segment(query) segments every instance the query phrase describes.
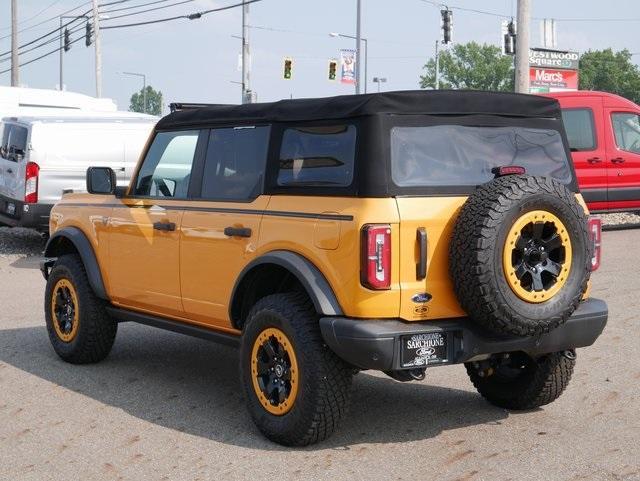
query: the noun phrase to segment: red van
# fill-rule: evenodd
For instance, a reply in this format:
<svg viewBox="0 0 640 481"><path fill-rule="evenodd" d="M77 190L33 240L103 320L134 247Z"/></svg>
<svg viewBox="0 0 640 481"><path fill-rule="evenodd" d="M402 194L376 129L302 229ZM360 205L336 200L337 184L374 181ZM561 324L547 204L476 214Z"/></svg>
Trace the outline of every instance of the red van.
<svg viewBox="0 0 640 481"><path fill-rule="evenodd" d="M560 101L566 131L580 188L591 212L640 211L640 107L627 99L610 93L594 91L575 91L544 94Z"/></svg>

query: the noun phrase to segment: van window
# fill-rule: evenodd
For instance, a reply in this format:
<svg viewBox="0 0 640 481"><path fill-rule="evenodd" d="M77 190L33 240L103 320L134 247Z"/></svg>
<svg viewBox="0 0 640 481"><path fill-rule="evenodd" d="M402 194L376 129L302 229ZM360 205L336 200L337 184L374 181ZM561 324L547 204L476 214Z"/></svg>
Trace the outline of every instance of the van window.
<svg viewBox="0 0 640 481"><path fill-rule="evenodd" d="M528 174L547 176L568 184L572 179L563 141L559 132L555 130L519 127L473 127L458 125L436 125L438 126L396 127L391 128L391 156L392 178L395 184L401 187L479 185L494 179L492 168L512 165L524 167Z"/></svg>
<svg viewBox="0 0 640 481"><path fill-rule="evenodd" d="M265 126L257 127L242 127L214 129L210 131L202 185L202 197L206 199L227 200L246 200L255 198L261 191L264 170L266 163L270 134L270 127Z"/></svg>
<svg viewBox="0 0 640 481"><path fill-rule="evenodd" d="M333 126L288 128L284 131L281 148L277 181L279 186L349 186L353 179L353 175L356 146L356 127L352 125L337 125Z"/></svg>
<svg viewBox="0 0 640 481"><path fill-rule="evenodd" d="M27 149L28 128L10 124L5 124L3 133L2 142L0 149L0 156L5 159L13 161L17 161L24 156Z"/></svg>
<svg viewBox="0 0 640 481"><path fill-rule="evenodd" d="M199 132L197 129L188 131L166 132L157 133L149 149L138 174L134 195L145 196L178 198L183 199L187 197L190 178Z"/></svg>
<svg viewBox="0 0 640 481"><path fill-rule="evenodd" d="M562 109L562 116L571 151L590 151L596 148L595 130L594 125L592 109Z"/></svg>
<svg viewBox="0 0 640 481"><path fill-rule="evenodd" d="M612 113L612 121L616 145L621 149L630 152L640 154L640 115L633 113Z"/></svg>

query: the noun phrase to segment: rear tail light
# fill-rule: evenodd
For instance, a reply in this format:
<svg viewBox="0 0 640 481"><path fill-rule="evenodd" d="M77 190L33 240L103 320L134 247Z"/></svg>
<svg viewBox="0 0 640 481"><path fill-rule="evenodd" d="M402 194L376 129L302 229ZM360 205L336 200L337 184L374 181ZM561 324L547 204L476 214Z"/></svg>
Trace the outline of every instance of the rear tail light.
<svg viewBox="0 0 640 481"><path fill-rule="evenodd" d="M598 269L600 265L601 255L601 232L602 234L601 219L594 217L589 217L588 223L588 227L591 240L593 244L593 256L591 260L591 271L594 271Z"/></svg>
<svg viewBox="0 0 640 481"><path fill-rule="evenodd" d="M362 231L362 257L361 280L362 285L371 289L378 290L390 289L391 281L391 229L390 225L365 225Z"/></svg>
<svg viewBox="0 0 640 481"><path fill-rule="evenodd" d="M26 166L25 179L25 203L38 203L38 182L39 168L38 164L32 162L28 162Z"/></svg>

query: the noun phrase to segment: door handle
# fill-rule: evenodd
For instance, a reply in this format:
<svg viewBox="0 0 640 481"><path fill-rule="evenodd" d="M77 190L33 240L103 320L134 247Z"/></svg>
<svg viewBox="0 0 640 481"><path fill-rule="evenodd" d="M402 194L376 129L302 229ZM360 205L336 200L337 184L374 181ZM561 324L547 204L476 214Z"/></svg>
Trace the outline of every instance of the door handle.
<svg viewBox="0 0 640 481"><path fill-rule="evenodd" d="M416 266L416 276L417 280L421 280L426 278L427 270L427 235L425 227L420 227L417 229L416 238L419 249L419 260Z"/></svg>
<svg viewBox="0 0 640 481"><path fill-rule="evenodd" d="M590 157L592 158L587 158L587 162L591 164L599 163L603 161L602 160L600 157Z"/></svg>
<svg viewBox="0 0 640 481"><path fill-rule="evenodd" d="M624 163L625 161L625 159L621 157L616 157L618 158L612 158L611 161L613 163Z"/></svg>
<svg viewBox="0 0 640 481"><path fill-rule="evenodd" d="M10 168L8 168L7 171L7 173L12 174L13 172L14 171Z"/></svg>
<svg viewBox="0 0 640 481"><path fill-rule="evenodd" d="M224 229L224 233L226 236L233 237L247 237L245 238L251 237L253 231L249 228L237 227L239 228L231 227L227 227Z"/></svg>
<svg viewBox="0 0 640 481"><path fill-rule="evenodd" d="M155 222L153 225L153 229L156 230L168 232L171 232L176 230L176 224L172 222Z"/></svg>

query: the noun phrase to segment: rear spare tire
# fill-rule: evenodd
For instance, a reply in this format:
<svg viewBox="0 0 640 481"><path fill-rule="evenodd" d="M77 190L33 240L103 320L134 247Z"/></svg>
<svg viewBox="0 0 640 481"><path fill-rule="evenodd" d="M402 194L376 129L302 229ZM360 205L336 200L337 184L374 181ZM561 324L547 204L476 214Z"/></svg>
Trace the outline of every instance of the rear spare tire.
<svg viewBox="0 0 640 481"><path fill-rule="evenodd" d="M548 178L520 175L511 175L496 179L478 188L466 201L455 224L450 249L450 272L458 299L463 308L475 322L499 334L522 336L537 336L548 332L563 324L574 311L587 287L593 246L589 239L586 214L572 192L558 182Z"/></svg>

